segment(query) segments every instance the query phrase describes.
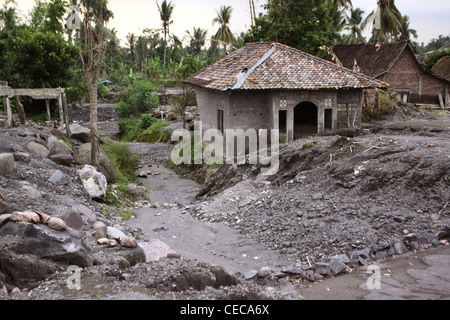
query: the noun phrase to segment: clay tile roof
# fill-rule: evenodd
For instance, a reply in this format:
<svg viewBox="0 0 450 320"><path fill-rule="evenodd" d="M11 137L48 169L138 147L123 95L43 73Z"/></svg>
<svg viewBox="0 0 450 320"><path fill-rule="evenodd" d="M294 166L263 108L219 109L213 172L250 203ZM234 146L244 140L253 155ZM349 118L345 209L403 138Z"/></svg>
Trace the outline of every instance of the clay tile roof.
<svg viewBox="0 0 450 320"><path fill-rule="evenodd" d="M248 44L186 79L185 83L220 91L235 90L296 89L309 90L351 88L365 88L378 86L385 87L385 83L322 59L282 44L274 42L259 42Z"/></svg>
<svg viewBox="0 0 450 320"><path fill-rule="evenodd" d="M388 71L393 65L408 44L407 40L402 42L382 44L380 45L371 44L347 45L338 45L333 48L334 53L337 55L343 66L350 67L354 65L354 59L356 59L358 65L363 73L373 77L377 77Z"/></svg>

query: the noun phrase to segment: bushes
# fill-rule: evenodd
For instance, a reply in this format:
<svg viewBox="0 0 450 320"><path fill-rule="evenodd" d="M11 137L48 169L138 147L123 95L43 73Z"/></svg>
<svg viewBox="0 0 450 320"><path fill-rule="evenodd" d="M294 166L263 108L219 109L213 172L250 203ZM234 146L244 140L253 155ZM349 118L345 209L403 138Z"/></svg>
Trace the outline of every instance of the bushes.
<svg viewBox="0 0 450 320"><path fill-rule="evenodd" d="M159 121L158 121L154 123L148 128L139 134L136 139L137 142L153 143L162 142L169 142L171 139L172 131L168 129L163 129L170 124Z"/></svg>
<svg viewBox="0 0 450 320"><path fill-rule="evenodd" d="M362 122L367 122L380 117L381 116L389 113L397 108L397 102L399 102L398 95L396 92L391 93L387 93L379 89L379 98L380 100L379 107L380 108L376 107L376 102L364 108L362 116Z"/></svg>
<svg viewBox="0 0 450 320"><path fill-rule="evenodd" d="M140 162L140 156L131 152L130 148L127 144L121 143L110 143L103 145L103 149L108 155L111 159L116 167L118 173L117 184L125 184L129 182L127 181L135 182L137 178L136 173L136 168Z"/></svg>
<svg viewBox="0 0 450 320"><path fill-rule="evenodd" d="M450 49L446 49L442 50L437 50L427 55L423 63L425 67L431 70L433 67L442 57L450 55Z"/></svg>
<svg viewBox="0 0 450 320"><path fill-rule="evenodd" d="M159 98L156 92L160 90L151 83L145 80L139 80L134 83L134 85L124 88L119 94L120 102L116 104L118 113L121 118L129 117L135 115L139 115L143 113L148 113L159 106Z"/></svg>
<svg viewBox="0 0 450 320"><path fill-rule="evenodd" d="M118 122L120 129L123 134L122 141L132 141L152 143L159 142L166 142L170 141L171 134L171 130L162 129L170 124L163 122L159 121L148 114L142 114L139 119L123 119Z"/></svg>

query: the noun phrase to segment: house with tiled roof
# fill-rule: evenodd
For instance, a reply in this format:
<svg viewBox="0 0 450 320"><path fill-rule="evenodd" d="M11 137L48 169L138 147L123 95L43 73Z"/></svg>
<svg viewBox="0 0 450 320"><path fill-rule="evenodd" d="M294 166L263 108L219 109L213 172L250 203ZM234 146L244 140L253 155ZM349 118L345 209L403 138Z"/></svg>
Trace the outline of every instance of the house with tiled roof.
<svg viewBox="0 0 450 320"><path fill-rule="evenodd" d="M322 133L327 130L333 130L343 126L360 124L364 88L386 87L386 83L282 44L274 42L262 42L260 43L249 43L183 81L195 88L203 130L216 128L222 131L226 129L279 129L290 141L306 133Z"/></svg>
<svg viewBox="0 0 450 320"><path fill-rule="evenodd" d="M362 73L383 81L389 83L389 91L398 93L402 98L404 102L426 104L439 104L439 96L449 104L448 95L449 81L443 77L436 74L424 67L422 63L417 59L416 53L409 41L404 41L395 43L371 44L347 45L337 45L332 49L344 67L352 68L356 64Z"/></svg>

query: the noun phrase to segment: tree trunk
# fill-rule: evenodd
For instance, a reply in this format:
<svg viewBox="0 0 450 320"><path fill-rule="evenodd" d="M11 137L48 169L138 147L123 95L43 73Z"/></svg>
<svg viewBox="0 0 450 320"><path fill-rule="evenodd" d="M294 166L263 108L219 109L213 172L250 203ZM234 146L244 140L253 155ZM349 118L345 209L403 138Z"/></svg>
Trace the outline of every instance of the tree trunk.
<svg viewBox="0 0 450 320"><path fill-rule="evenodd" d="M96 82L89 84L90 108L90 117L91 139L91 165L98 168L99 160L99 142L97 122L97 88L98 86Z"/></svg>

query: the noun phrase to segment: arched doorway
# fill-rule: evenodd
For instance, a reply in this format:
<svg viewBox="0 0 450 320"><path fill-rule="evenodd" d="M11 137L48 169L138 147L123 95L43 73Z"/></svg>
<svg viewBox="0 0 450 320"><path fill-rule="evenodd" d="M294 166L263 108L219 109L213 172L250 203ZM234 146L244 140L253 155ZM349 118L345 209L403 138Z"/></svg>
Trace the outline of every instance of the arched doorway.
<svg viewBox="0 0 450 320"><path fill-rule="evenodd" d="M294 140L302 136L313 134L316 134L318 131L318 107L314 103L306 101L298 104L294 109Z"/></svg>

